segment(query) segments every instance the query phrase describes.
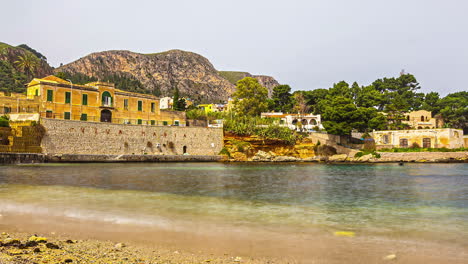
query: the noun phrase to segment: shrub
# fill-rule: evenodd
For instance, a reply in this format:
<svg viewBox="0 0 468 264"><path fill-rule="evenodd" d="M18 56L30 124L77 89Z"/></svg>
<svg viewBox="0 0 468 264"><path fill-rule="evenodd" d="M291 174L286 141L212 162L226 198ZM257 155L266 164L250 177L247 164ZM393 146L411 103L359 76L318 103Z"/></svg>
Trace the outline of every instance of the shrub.
<svg viewBox="0 0 468 264"><path fill-rule="evenodd" d="M9 127L9 120L7 116L0 116L0 127Z"/></svg>
<svg viewBox="0 0 468 264"><path fill-rule="evenodd" d="M231 155L229 151L226 147L223 147L219 153L219 155L225 155L229 158L231 158Z"/></svg>
<svg viewBox="0 0 468 264"><path fill-rule="evenodd" d="M420 145L416 142L414 142L411 146L412 149L419 149L420 147Z"/></svg>

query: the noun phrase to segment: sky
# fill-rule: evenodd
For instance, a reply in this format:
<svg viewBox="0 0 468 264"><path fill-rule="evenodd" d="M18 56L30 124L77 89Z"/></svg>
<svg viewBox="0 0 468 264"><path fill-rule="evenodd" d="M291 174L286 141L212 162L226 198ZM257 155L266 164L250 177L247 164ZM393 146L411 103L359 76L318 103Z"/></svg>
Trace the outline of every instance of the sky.
<svg viewBox="0 0 468 264"><path fill-rule="evenodd" d="M402 69L416 76L424 92L436 91L443 95L453 92L468 90L466 79L468 75L468 0L289 0L285 1L267 0L235 0L231 1L215 0L134 0L130 1L110 0L13 0L0 0L0 41L13 45L26 44L44 54L52 66L69 63L90 53L107 50L129 50L142 53L153 53L173 49L180 49L198 53L209 59L216 69L240 71L273 76L282 84L288 84L295 90L310 90L329 87L342 80L366 85L381 77L397 77Z"/></svg>

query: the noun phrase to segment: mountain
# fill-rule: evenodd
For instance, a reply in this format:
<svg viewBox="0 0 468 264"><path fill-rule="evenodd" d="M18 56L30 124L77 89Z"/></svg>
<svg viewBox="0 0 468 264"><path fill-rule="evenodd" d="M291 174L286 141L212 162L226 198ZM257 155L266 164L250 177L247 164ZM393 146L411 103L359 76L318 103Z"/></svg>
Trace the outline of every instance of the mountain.
<svg viewBox="0 0 468 264"><path fill-rule="evenodd" d="M270 76L260 75L253 75L247 72L233 71L221 71L217 72L223 77L233 84L235 85L237 81L246 77L252 77L256 79L257 79L260 84L268 89L269 95L271 98L273 88L276 86L280 85L274 78Z"/></svg>
<svg viewBox="0 0 468 264"><path fill-rule="evenodd" d="M53 69L47 62L47 58L35 50L24 44L20 45L16 47L0 42L0 91L9 92L25 92L26 89L25 84L29 82L34 77L42 77L53 74Z"/></svg>
<svg viewBox="0 0 468 264"><path fill-rule="evenodd" d="M103 80L114 82L119 89L150 93L160 96L172 96L175 88L179 90L181 96L188 97L198 102L219 102L226 101L235 90L235 82L242 78L227 78L225 72L218 72L207 58L195 53L179 50L170 50L165 52L150 54L144 54L121 50L113 50L93 53L56 69L56 73L64 74L73 77L79 76L81 80ZM254 76L246 72L244 77L250 76L258 79L261 84L266 85L270 91L277 82L272 77L264 76Z"/></svg>

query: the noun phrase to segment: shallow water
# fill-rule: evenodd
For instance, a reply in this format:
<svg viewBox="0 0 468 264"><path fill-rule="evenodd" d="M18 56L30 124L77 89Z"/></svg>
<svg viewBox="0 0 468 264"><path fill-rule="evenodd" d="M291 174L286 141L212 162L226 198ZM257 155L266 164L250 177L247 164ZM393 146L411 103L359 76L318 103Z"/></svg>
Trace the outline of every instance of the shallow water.
<svg viewBox="0 0 468 264"><path fill-rule="evenodd" d="M234 164L212 163L133 163L129 164L55 164L0 166L0 213L31 213L76 219L148 226L174 230L188 231L195 225L206 223L273 230L286 230L290 232L306 232L311 229L330 233L341 229L372 236L414 238L468 245L468 164L409 164L402 166L395 164L355 165L299 164Z"/></svg>

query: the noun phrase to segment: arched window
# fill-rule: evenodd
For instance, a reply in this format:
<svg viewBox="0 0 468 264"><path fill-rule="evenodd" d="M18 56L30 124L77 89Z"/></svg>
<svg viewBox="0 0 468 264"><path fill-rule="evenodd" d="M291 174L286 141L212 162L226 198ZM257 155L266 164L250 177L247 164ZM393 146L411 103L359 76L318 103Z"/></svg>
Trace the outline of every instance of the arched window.
<svg viewBox="0 0 468 264"><path fill-rule="evenodd" d="M295 118L292 122L293 125L297 125L295 124L299 121L296 119Z"/></svg>
<svg viewBox="0 0 468 264"><path fill-rule="evenodd" d="M317 123L315 119L311 119L309 123L311 125L317 125Z"/></svg>
<svg viewBox="0 0 468 264"><path fill-rule="evenodd" d="M424 116L421 116L421 121L424 122L425 120Z"/></svg>
<svg viewBox="0 0 468 264"><path fill-rule="evenodd" d="M102 93L102 105L105 106L110 106L108 107L112 106L112 98L111 94L107 91L106 91Z"/></svg>

